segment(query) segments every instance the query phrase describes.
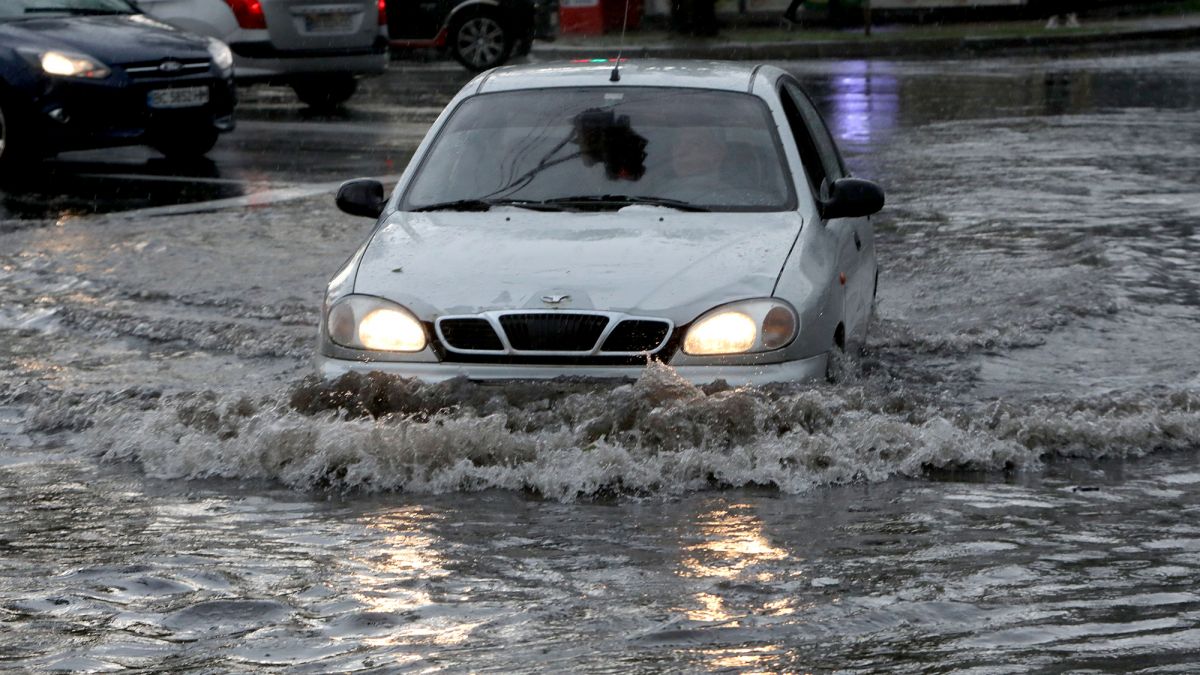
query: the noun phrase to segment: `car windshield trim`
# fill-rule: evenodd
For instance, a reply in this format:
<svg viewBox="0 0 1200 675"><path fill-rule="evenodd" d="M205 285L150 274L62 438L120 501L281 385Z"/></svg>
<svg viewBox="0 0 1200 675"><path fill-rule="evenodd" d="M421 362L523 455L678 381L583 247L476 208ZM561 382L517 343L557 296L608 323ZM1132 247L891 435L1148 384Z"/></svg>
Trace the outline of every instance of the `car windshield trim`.
<svg viewBox="0 0 1200 675"><path fill-rule="evenodd" d="M77 0L72 4L42 0L5 0L0 6L0 21L15 21L46 18L53 16L121 16L139 14L139 10L124 0L90 0L84 3Z"/></svg>
<svg viewBox="0 0 1200 675"><path fill-rule="evenodd" d="M676 195L650 194L643 190L621 189L636 184L611 182L609 190L597 190L596 195L572 191L556 195L530 195L513 205L526 206L534 204L563 206L563 210L605 210L602 206L617 205L617 209L636 204L654 205L686 211L739 212L789 212L797 209L798 199L797 188L789 161L770 106L761 96L740 91L681 86L635 86L620 86L620 91L638 96L648 95L729 97L729 101L751 108L762 118L761 123L742 123L729 127L762 134L759 143L768 150L763 168L775 174L771 176L774 200L770 203L707 203L702 200L678 199ZM578 158L578 148L562 133L546 140L544 148L551 151L533 154L527 163L509 175L513 180L455 199L432 200L417 196L416 189L449 135L463 131L453 128L455 119L469 106L495 106L494 97L581 93L616 93L619 88L581 85L570 87L541 87L480 93L466 96L455 105L430 140L429 148L417 160L412 177L403 186L396 202L399 211L454 210L446 204L465 204L468 211L470 202L491 200L497 197L526 197L520 192L526 185L513 186L530 175ZM485 210L480 205L473 210Z"/></svg>

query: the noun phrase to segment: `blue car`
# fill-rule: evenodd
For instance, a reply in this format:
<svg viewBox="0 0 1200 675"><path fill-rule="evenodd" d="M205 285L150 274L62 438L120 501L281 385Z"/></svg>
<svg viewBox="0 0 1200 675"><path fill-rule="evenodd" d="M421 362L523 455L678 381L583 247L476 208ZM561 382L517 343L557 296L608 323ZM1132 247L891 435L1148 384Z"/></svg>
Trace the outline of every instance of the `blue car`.
<svg viewBox="0 0 1200 675"><path fill-rule="evenodd" d="M236 98L231 52L224 42L180 31L147 17L125 0L3 0L0 4L0 173L9 172L31 161L65 151L131 145L148 145L173 158L199 157L210 151L221 132L233 130Z"/></svg>

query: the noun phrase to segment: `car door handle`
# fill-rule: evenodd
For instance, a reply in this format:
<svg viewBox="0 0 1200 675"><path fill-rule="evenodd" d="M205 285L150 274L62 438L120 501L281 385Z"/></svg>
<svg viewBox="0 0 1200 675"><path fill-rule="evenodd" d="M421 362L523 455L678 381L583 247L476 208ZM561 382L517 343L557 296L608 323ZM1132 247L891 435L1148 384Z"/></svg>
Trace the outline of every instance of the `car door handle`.
<svg viewBox="0 0 1200 675"><path fill-rule="evenodd" d="M856 250L861 251L862 246L862 242L859 235L856 230L854 233L854 241L856 248Z"/></svg>

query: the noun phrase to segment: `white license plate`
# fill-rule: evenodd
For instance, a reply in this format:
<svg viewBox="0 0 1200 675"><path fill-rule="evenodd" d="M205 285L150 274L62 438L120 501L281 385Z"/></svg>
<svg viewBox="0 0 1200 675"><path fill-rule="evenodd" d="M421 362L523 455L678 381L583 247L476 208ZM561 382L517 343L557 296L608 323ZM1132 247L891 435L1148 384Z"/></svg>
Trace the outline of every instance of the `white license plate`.
<svg viewBox="0 0 1200 675"><path fill-rule="evenodd" d="M321 13L304 13L303 18L306 32L313 33L337 33L352 32L354 28L353 23L353 15L345 12L323 12Z"/></svg>
<svg viewBox="0 0 1200 675"><path fill-rule="evenodd" d="M204 86L189 87L153 90L148 93L147 100L149 107L160 109L183 108L203 106L209 102L210 95L209 88Z"/></svg>

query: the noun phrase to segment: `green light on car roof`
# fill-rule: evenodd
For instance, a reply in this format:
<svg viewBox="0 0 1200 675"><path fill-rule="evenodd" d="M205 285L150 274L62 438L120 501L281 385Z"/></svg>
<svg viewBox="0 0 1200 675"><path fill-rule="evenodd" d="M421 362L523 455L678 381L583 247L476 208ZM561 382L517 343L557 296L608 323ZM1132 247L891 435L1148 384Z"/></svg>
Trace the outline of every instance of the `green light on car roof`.
<svg viewBox="0 0 1200 675"><path fill-rule="evenodd" d="M595 58L591 59L592 64L593 63L605 63L609 62L609 60L604 58Z"/></svg>

